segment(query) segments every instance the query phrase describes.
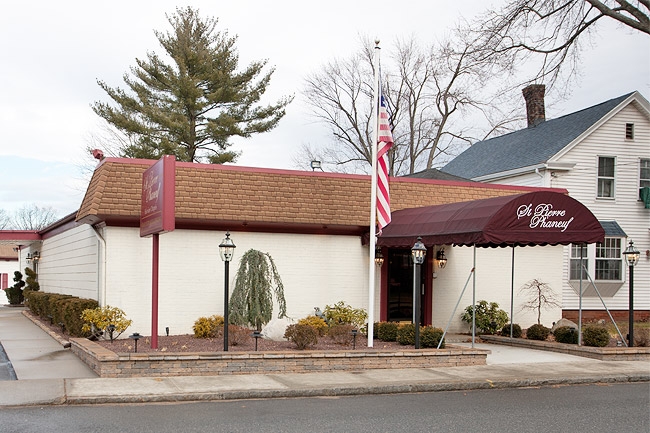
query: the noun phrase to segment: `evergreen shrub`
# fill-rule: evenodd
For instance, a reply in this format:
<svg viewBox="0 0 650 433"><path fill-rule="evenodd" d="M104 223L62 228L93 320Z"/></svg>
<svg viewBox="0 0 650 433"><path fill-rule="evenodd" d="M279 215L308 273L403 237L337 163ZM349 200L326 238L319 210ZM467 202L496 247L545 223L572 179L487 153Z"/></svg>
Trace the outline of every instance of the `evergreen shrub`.
<svg viewBox="0 0 650 433"><path fill-rule="evenodd" d="M94 309L98 307L98 302L92 299L81 298L63 294L49 293L38 291L25 291L30 311L45 320L50 321L56 325L63 325L65 333L73 337L87 337L90 333L83 330L84 322L81 316L83 311L87 309Z"/></svg>
<svg viewBox="0 0 650 433"><path fill-rule="evenodd" d="M10 305L21 305L24 301L24 292L23 288L25 285L25 281L23 281L23 275L19 271L15 271L13 280L15 283L14 285L6 288L5 293L8 299Z"/></svg>
<svg viewBox="0 0 650 433"><path fill-rule="evenodd" d="M527 329L526 334L527 339L543 341L547 339L551 331L550 329L540 324L534 324Z"/></svg>
<svg viewBox="0 0 650 433"><path fill-rule="evenodd" d="M596 325L589 325L584 328L582 338L584 345L594 347L605 347L609 344L610 338L609 331L605 327Z"/></svg>
<svg viewBox="0 0 650 433"><path fill-rule="evenodd" d="M397 336L399 324L395 322L382 322L378 323L377 330L376 334L378 339L382 341L392 342L397 341Z"/></svg>
<svg viewBox="0 0 650 433"><path fill-rule="evenodd" d="M26 286L25 290L35 291L39 291L40 289L40 285L37 280L38 275L35 271L28 267L26 267L25 270L26 279L25 280Z"/></svg>
<svg viewBox="0 0 650 433"><path fill-rule="evenodd" d="M578 332L575 328L567 326L563 326L556 329L553 333L556 342L570 344L578 344Z"/></svg>
<svg viewBox="0 0 650 433"><path fill-rule="evenodd" d="M444 332L441 328L437 328L430 326L425 327L421 328L420 335L420 344L422 348L437 348L439 343L442 338ZM445 348L445 343L443 339L442 345L441 343L440 348Z"/></svg>
<svg viewBox="0 0 650 433"><path fill-rule="evenodd" d="M402 345L415 345L415 325L411 323L408 324L402 324L398 326L398 329L396 339L397 342Z"/></svg>
<svg viewBox="0 0 650 433"><path fill-rule="evenodd" d="M208 317L201 317L195 321L193 326L194 338L215 338L219 335L222 330L224 323L224 317L219 315L215 315Z"/></svg>
<svg viewBox="0 0 650 433"><path fill-rule="evenodd" d="M521 338L522 334L522 330L519 324L512 324L512 337L515 338ZM510 336L510 329L511 327L509 323L502 328L500 332L501 336L511 337Z"/></svg>

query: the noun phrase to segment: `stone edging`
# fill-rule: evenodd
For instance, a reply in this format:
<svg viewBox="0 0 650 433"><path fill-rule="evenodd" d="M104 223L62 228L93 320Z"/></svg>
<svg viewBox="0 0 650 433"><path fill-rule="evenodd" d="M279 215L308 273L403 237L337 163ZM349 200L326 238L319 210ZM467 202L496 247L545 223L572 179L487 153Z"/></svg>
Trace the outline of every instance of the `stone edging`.
<svg viewBox="0 0 650 433"><path fill-rule="evenodd" d="M488 350L449 346L444 349L406 349L398 351L365 350L248 352L172 353L115 353L94 342L81 338L72 338L71 343L71 350L101 377L147 377L258 374L304 373L334 371L358 371L372 369L449 367L477 365L486 365Z"/></svg>
<svg viewBox="0 0 650 433"><path fill-rule="evenodd" d="M533 349L550 351L585 357L605 361L629 361L650 360L650 347L592 347L546 341L531 340L522 338L514 338L490 335L480 335L481 340L492 343Z"/></svg>

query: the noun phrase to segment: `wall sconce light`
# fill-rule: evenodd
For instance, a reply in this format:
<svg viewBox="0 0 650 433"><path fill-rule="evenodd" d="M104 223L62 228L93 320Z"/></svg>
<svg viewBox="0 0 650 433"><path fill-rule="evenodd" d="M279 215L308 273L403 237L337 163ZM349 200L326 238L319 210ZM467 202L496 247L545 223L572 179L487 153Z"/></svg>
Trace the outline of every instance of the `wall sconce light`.
<svg viewBox="0 0 650 433"><path fill-rule="evenodd" d="M37 251L36 251L32 254L33 253L28 253L26 257L26 261L28 262L35 261L33 262L38 262L40 259L40 253Z"/></svg>
<svg viewBox="0 0 650 433"><path fill-rule="evenodd" d="M441 249L437 252L436 259L438 262L438 264L441 269L445 267L447 263L447 259L444 253L444 249Z"/></svg>
<svg viewBox="0 0 650 433"><path fill-rule="evenodd" d="M377 266L380 267L383 265L384 259L381 249L381 247L377 246L375 252L375 257L374 259Z"/></svg>

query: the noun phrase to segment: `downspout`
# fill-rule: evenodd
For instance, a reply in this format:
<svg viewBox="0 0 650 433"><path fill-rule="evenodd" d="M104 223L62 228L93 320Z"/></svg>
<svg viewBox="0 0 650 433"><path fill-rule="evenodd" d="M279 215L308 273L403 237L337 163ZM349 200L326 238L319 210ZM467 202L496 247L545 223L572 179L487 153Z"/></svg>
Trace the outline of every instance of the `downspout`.
<svg viewBox="0 0 650 433"><path fill-rule="evenodd" d="M96 227L91 226L98 240L98 265L97 274L97 298L99 303L102 307L106 306L106 244L105 240Z"/></svg>

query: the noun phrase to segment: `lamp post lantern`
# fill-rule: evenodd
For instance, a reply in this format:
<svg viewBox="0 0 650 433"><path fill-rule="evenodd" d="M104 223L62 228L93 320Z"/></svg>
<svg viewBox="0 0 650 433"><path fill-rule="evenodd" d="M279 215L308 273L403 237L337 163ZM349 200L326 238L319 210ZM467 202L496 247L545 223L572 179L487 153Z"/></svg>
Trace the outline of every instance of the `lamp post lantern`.
<svg viewBox="0 0 650 433"><path fill-rule="evenodd" d="M634 335L633 331L634 323L633 290L634 280L634 266L638 263L640 256L640 252L634 248L632 239L630 240L628 248L623 253L629 268L628 297L629 295L629 324L628 343L628 347L634 347Z"/></svg>
<svg viewBox="0 0 650 433"><path fill-rule="evenodd" d="M411 249L414 269L413 285L413 289L415 316L414 320L415 328L415 349L420 349L420 279L420 267L424 262L426 254L426 248L422 241L421 237L418 237L416 242Z"/></svg>
<svg viewBox="0 0 650 433"><path fill-rule="evenodd" d="M235 246L230 236L229 232L227 232L225 237L219 247L220 255L225 264L224 302L224 351L228 351L228 336L229 314L229 308L228 304L229 300L229 264L233 257Z"/></svg>

